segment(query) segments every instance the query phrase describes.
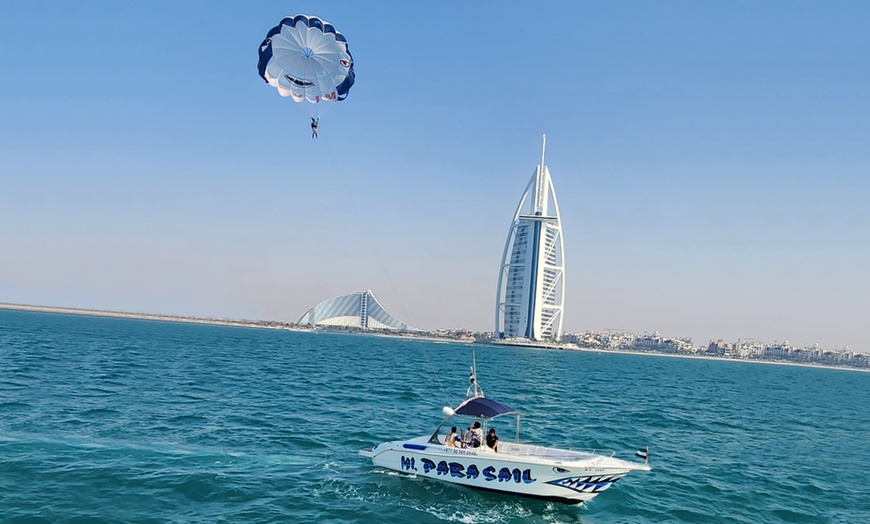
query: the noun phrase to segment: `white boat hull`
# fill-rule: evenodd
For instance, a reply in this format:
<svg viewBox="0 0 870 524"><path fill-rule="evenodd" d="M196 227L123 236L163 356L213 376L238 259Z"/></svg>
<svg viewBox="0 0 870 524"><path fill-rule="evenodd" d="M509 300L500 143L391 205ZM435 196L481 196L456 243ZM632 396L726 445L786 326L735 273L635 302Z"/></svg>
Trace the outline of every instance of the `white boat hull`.
<svg viewBox="0 0 870 524"><path fill-rule="evenodd" d="M397 471L466 486L567 503L579 503L592 499L633 470L649 471L649 465L626 461L609 456L504 442L500 443L500 452L496 453L484 447L460 449L428 442L428 437L420 437L409 440L388 442L360 451L361 456L371 458L374 465Z"/></svg>

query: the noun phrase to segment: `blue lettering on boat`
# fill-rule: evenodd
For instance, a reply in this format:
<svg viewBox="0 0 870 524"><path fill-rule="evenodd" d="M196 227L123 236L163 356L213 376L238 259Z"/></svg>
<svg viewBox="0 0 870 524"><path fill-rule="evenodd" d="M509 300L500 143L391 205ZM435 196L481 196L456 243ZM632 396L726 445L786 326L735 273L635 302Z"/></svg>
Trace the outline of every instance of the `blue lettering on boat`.
<svg viewBox="0 0 870 524"><path fill-rule="evenodd" d="M423 457L420 460L424 474L434 471L438 475L442 475L465 479L477 479L482 475L484 480L488 482L494 481L503 482L527 483L528 484L538 481L531 476L531 469L521 470L517 468L513 469L503 467L497 471L494 466L487 466L482 470L475 464L464 465L458 462L439 461L437 464L431 459ZM403 470L417 471L417 465L414 457L401 456L401 466Z"/></svg>
<svg viewBox="0 0 870 524"><path fill-rule="evenodd" d="M479 476L479 471L476 465L472 464L471 463L466 470L466 478L470 478L475 479Z"/></svg>
<svg viewBox="0 0 870 524"><path fill-rule="evenodd" d="M401 465L402 469L416 471L417 469L415 463L415 457L409 457L401 456Z"/></svg>

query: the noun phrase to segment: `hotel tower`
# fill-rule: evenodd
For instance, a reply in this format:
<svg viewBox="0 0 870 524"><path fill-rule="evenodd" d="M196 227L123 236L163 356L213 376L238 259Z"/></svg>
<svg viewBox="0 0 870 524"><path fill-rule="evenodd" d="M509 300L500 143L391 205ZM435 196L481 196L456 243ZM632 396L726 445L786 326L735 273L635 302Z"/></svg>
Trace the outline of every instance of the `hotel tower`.
<svg viewBox="0 0 870 524"><path fill-rule="evenodd" d="M565 279L564 274L564 255L562 231L558 205L549 172L544 162L546 139L544 135L541 159L519 202L510 227L504 249L499 274L496 305L495 339L524 339L537 341L560 340L562 329Z"/></svg>

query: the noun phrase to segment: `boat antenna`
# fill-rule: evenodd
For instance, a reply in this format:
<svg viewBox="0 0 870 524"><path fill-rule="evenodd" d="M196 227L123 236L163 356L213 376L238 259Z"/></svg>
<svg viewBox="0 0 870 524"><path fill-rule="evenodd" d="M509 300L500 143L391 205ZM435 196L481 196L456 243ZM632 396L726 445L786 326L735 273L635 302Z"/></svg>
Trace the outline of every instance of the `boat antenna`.
<svg viewBox="0 0 870 524"><path fill-rule="evenodd" d="M485 396L483 390L479 385L477 381L476 370L476 357L475 352L472 352L472 361L471 372L469 378L471 383L466 391L466 395L468 398L483 397Z"/></svg>

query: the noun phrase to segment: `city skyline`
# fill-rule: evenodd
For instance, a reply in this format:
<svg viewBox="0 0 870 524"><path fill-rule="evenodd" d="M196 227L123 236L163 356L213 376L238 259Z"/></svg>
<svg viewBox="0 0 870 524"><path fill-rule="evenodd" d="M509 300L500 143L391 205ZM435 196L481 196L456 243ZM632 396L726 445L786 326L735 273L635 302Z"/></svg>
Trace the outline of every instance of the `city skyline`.
<svg viewBox="0 0 870 524"><path fill-rule="evenodd" d="M547 134L547 162L558 180L568 279L563 332L608 329L708 340L756 339L868 352L863 314L870 309L870 211L865 201L870 192L870 113L867 20L870 7L861 2L772 4L752 3L543 3L495 2L386 6L337 2L242 5L206 2L130 4L96 3L0 3L0 54L5 78L0 85L0 240L0 302L214 317L298 319L310 305L353 289L373 289L397 317L418 328L465 327L477 331L492 330L494 268L502 251L506 218ZM269 28L296 12L322 16L346 36L355 61L357 80L346 101L321 108L320 139L309 139L310 108L282 99L257 74L257 49Z"/></svg>
<svg viewBox="0 0 870 524"><path fill-rule="evenodd" d="M625 352L664 356L712 358L748 361L763 363L819 366L828 368L866 370L870 364L870 352L827 348L818 345L808 346L796 346L787 341L738 340L734 341L711 340L706 345L657 333L640 335L635 333L589 330L582 333L564 333L562 342L550 341L539 342L518 340L494 341L492 332L475 332L465 329L437 329L430 331L417 330L392 317L378 303L379 315L385 315L398 325L390 326L378 321L375 326L367 325L365 312L358 299L356 304L348 304L347 298L369 292L357 292L323 301L318 307L334 303L328 307L351 314L322 317L325 322L310 322L306 318L316 307L308 311L298 323L264 319L239 319L192 317L159 314L139 313L0 303L0 310L9 310L162 321L300 331L317 331L352 334L363 334L451 342L463 344L477 343L507 345L539 349Z"/></svg>

